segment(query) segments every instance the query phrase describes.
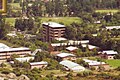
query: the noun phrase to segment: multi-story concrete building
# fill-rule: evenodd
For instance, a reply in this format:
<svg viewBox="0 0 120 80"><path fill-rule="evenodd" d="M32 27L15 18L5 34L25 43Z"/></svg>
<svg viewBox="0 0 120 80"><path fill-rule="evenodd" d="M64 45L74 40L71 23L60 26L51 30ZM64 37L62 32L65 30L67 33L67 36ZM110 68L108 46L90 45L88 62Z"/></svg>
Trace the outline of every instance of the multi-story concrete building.
<svg viewBox="0 0 120 80"><path fill-rule="evenodd" d="M48 23L44 23L42 24L43 28L43 35L44 33L43 41L48 42L50 42L56 38L60 38L64 36L65 28L67 28L63 25L53 22L46 22Z"/></svg>
<svg viewBox="0 0 120 80"><path fill-rule="evenodd" d="M2 43L0 43L0 62L5 61L11 57L11 55L16 54L20 56L25 56L27 54L31 54L31 50L28 48L23 47L17 48L13 48L9 47L6 45Z"/></svg>

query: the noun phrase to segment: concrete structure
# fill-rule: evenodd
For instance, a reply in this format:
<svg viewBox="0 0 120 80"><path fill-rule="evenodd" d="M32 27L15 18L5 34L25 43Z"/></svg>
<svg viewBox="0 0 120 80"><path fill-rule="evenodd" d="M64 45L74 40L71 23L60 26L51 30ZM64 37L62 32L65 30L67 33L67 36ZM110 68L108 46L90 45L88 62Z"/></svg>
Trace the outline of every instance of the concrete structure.
<svg viewBox="0 0 120 80"><path fill-rule="evenodd" d="M105 28L108 30L116 29L120 29L120 26L106 26Z"/></svg>
<svg viewBox="0 0 120 80"><path fill-rule="evenodd" d="M8 46L2 43L0 43L0 61L5 61L9 58L10 58L11 55L16 54L21 56L25 56L27 54L31 54L31 50L30 49L25 47L15 48L8 47Z"/></svg>
<svg viewBox="0 0 120 80"><path fill-rule="evenodd" d="M67 53L61 53L56 55L58 61L67 60L75 60L76 58L77 57L73 54Z"/></svg>
<svg viewBox="0 0 120 80"><path fill-rule="evenodd" d="M89 40L85 40L77 41L69 40L68 43L52 43L51 46L56 47L58 47L62 45L67 46L69 46L81 44L88 44L89 42Z"/></svg>
<svg viewBox="0 0 120 80"><path fill-rule="evenodd" d="M72 46L70 46L66 48L66 50L72 52L77 52L75 51L79 48Z"/></svg>
<svg viewBox="0 0 120 80"><path fill-rule="evenodd" d="M65 70L76 72L84 71L85 69L85 68L76 63L73 62L68 60L63 60L65 61L62 61L59 63L65 67Z"/></svg>
<svg viewBox="0 0 120 80"><path fill-rule="evenodd" d="M89 49L92 50L96 48L97 49L99 48L96 46L91 45L87 44L82 44L82 48L83 46L84 48L88 46Z"/></svg>
<svg viewBox="0 0 120 80"><path fill-rule="evenodd" d="M43 68L47 67L48 63L49 62L43 61L39 62L34 62L30 63L30 65L31 69L36 68Z"/></svg>
<svg viewBox="0 0 120 80"><path fill-rule="evenodd" d="M119 53L115 52L117 51L109 50L105 50L107 51L99 52L100 53L100 57L106 59L114 59L114 56Z"/></svg>
<svg viewBox="0 0 120 80"><path fill-rule="evenodd" d="M34 56L36 55L36 53L43 51L41 49L37 49L30 54Z"/></svg>
<svg viewBox="0 0 120 80"><path fill-rule="evenodd" d="M56 38L60 38L64 36L65 28L67 28L63 25L53 22L48 22L46 23L42 23L43 29L43 33L44 35L43 40L46 42L50 42Z"/></svg>
<svg viewBox="0 0 120 80"><path fill-rule="evenodd" d="M84 59L83 59L87 64L88 62L89 68L93 68L92 67L96 69L94 70L98 70L100 68L98 67L102 67L106 70L109 70L110 68L110 66L104 62L100 62L92 60Z"/></svg>
<svg viewBox="0 0 120 80"><path fill-rule="evenodd" d="M66 41L68 39L64 38L55 38L56 40L61 41Z"/></svg>
<svg viewBox="0 0 120 80"><path fill-rule="evenodd" d="M15 58L15 60L18 60L20 62L29 62L30 60L34 60L34 57L23 57L21 58Z"/></svg>

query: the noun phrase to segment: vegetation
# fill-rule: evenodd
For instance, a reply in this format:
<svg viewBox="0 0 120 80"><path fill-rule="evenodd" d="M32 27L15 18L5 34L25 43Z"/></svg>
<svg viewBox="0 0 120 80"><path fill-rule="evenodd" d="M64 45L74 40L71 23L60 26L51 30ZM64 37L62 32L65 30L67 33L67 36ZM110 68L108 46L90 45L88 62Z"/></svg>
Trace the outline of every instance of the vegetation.
<svg viewBox="0 0 120 80"><path fill-rule="evenodd" d="M35 2L30 0L23 0L23 2L20 0L8 0L7 9L8 9L7 14L8 15L0 15L0 42L8 45L12 47L16 47L21 46L28 47L33 51L36 49L41 49L44 51L36 53L35 58L35 59L31 61L31 62L35 61L36 62L45 61L49 62L47 67L43 69L39 69L35 68L31 70L30 67L30 62L29 62L20 62L16 60L14 59L20 56L16 55L11 55L11 58L7 61L12 60L15 62L12 65L12 69L6 67L7 65L3 63L1 65L0 72L4 74L8 74L12 72L19 76L22 74L26 75L32 80L40 80L38 79L45 80L80 80L78 79L85 80L105 80L103 79L112 80L120 80L120 75L119 71L120 61L120 29L116 29L108 30L104 28L107 26L119 26L120 24L120 11L119 13L120 5L120 0L54 0L46 2L42 0L36 0ZM43 31L42 24L43 22L47 22L49 21L56 22L65 25L66 27L65 33L64 37L68 39L69 40L89 40L89 44L94 45L99 47L99 49L96 49L90 50L88 46L88 44L86 48L82 47L81 43L76 45L74 44L71 46L75 46L79 48L75 53L75 54L78 58L81 57L88 57L89 59L93 56L95 60L97 55L98 55L98 51L109 50L114 50L118 52L119 53L115 56L115 60L105 60L112 68L116 68L109 71L102 72L92 71L88 71L77 73L65 71L63 71L63 66L59 64L54 55L50 54L50 49L52 49L50 45L50 43L44 42L43 41ZM88 64L86 63L81 59L77 59L75 62L87 68L88 68ZM55 50L62 51L64 51L66 46L62 45ZM17 36L15 37L6 35L12 32L14 30ZM97 59L97 60L102 61L102 59L98 58ZM97 34L97 36L93 36L93 34ZM102 66L99 70L103 70ZM52 42L56 42L58 41L54 41ZM117 74L112 74L115 73Z"/></svg>
<svg viewBox="0 0 120 80"><path fill-rule="evenodd" d="M120 62L119 58L118 60L106 60L107 63L111 66L115 68L119 67L120 65L120 64L117 64Z"/></svg>
<svg viewBox="0 0 120 80"><path fill-rule="evenodd" d="M102 10L97 10L94 12L101 13L110 13L111 12L112 13L116 13L120 11L116 9L105 9L107 10L104 9Z"/></svg>

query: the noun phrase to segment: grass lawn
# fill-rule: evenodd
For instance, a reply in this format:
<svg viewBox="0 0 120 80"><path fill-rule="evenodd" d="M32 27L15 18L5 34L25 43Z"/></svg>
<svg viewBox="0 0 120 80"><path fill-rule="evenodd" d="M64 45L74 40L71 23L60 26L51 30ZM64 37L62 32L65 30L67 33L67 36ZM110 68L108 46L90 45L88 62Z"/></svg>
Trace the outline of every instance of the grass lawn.
<svg viewBox="0 0 120 80"><path fill-rule="evenodd" d="M110 38L113 40L120 40L120 37L116 38Z"/></svg>
<svg viewBox="0 0 120 80"><path fill-rule="evenodd" d="M51 18L47 17L44 17L40 19L42 20L40 21L45 22L52 21L53 22L64 23L65 25L69 25L74 22L76 23L80 23L79 24L83 21L79 18L77 17L49 17ZM15 24L15 18L6 18L6 23L8 23L12 26L16 25Z"/></svg>
<svg viewBox="0 0 120 80"><path fill-rule="evenodd" d="M115 9L109 9L111 10L108 9L106 10L97 10L94 12L106 13L112 12L113 13L119 12L119 10Z"/></svg>
<svg viewBox="0 0 120 80"><path fill-rule="evenodd" d="M23 9L21 8L19 3L9 3L9 6L10 4L13 8L14 9Z"/></svg>
<svg viewBox="0 0 120 80"><path fill-rule="evenodd" d="M83 21L79 18L77 17L49 17L51 18L47 17L40 18L42 19L42 22L46 22L50 21L54 22L63 23L66 25L69 25L74 22L76 23L80 23L79 24Z"/></svg>
<svg viewBox="0 0 120 80"><path fill-rule="evenodd" d="M115 60L106 60L107 63L114 68L118 68L116 67L120 66L120 59L118 60L119 59Z"/></svg>
<svg viewBox="0 0 120 80"><path fill-rule="evenodd" d="M15 24L15 19L17 18L6 18L5 24L6 23L8 23L12 26L16 25Z"/></svg>

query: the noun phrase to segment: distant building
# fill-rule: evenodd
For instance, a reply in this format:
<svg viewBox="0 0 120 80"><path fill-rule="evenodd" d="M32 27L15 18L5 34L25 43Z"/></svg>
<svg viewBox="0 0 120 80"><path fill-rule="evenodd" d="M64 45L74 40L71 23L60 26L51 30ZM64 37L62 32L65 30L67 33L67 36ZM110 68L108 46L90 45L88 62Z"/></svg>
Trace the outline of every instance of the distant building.
<svg viewBox="0 0 120 80"><path fill-rule="evenodd" d="M104 62L100 62L92 60L84 59L83 59L87 64L88 62L89 68L93 68L92 67L96 69L94 70L98 70L100 68L98 67L103 67L105 71L106 70L109 70L110 68L110 66Z"/></svg>
<svg viewBox="0 0 120 80"><path fill-rule="evenodd" d="M100 53L100 57L106 59L114 59L114 56L119 53L115 52L117 51L109 50L105 50L107 51L99 52Z"/></svg>
<svg viewBox="0 0 120 80"><path fill-rule="evenodd" d="M20 58L16 58L14 59L20 62L29 62L29 61L34 59L34 57L24 57Z"/></svg>
<svg viewBox="0 0 120 80"><path fill-rule="evenodd" d="M39 62L34 62L30 63L30 67L31 69L36 68L43 68L47 67L48 63L49 62L43 61Z"/></svg>
<svg viewBox="0 0 120 80"><path fill-rule="evenodd" d="M75 60L76 58L77 57L73 54L69 53L61 53L56 55L58 61L67 60Z"/></svg>
<svg viewBox="0 0 120 80"><path fill-rule="evenodd" d="M21 56L25 56L27 54L31 54L31 50L30 49L25 47L15 48L8 47L8 46L2 43L0 43L0 61L5 61L9 58L10 58L11 55L16 54Z"/></svg>
<svg viewBox="0 0 120 80"><path fill-rule="evenodd" d="M63 45L65 46L69 46L81 44L88 44L89 42L89 40L85 40L77 41L69 40L67 44L67 42L65 43L52 43L51 46L54 47L59 47Z"/></svg>
<svg viewBox="0 0 120 80"><path fill-rule="evenodd" d="M98 49L100 48L98 47L93 45L87 44L82 44L82 47L85 47L83 48L88 47L89 50Z"/></svg>
<svg viewBox="0 0 120 80"><path fill-rule="evenodd" d="M65 28L67 28L63 25L53 22L48 22L46 23L42 23L43 29L43 35L44 33L43 41L48 42L50 42L56 38L62 38L64 36Z"/></svg>
<svg viewBox="0 0 120 80"><path fill-rule="evenodd" d="M77 52L75 51L79 48L72 46L70 46L66 48L67 51L72 52Z"/></svg>
<svg viewBox="0 0 120 80"><path fill-rule="evenodd" d="M106 26L105 28L108 30L116 29L120 29L120 26Z"/></svg>
<svg viewBox="0 0 120 80"><path fill-rule="evenodd" d="M81 66L78 64L68 60L63 60L65 61L61 61L60 64L64 66L65 70L76 72L84 71L86 69L82 66Z"/></svg>

